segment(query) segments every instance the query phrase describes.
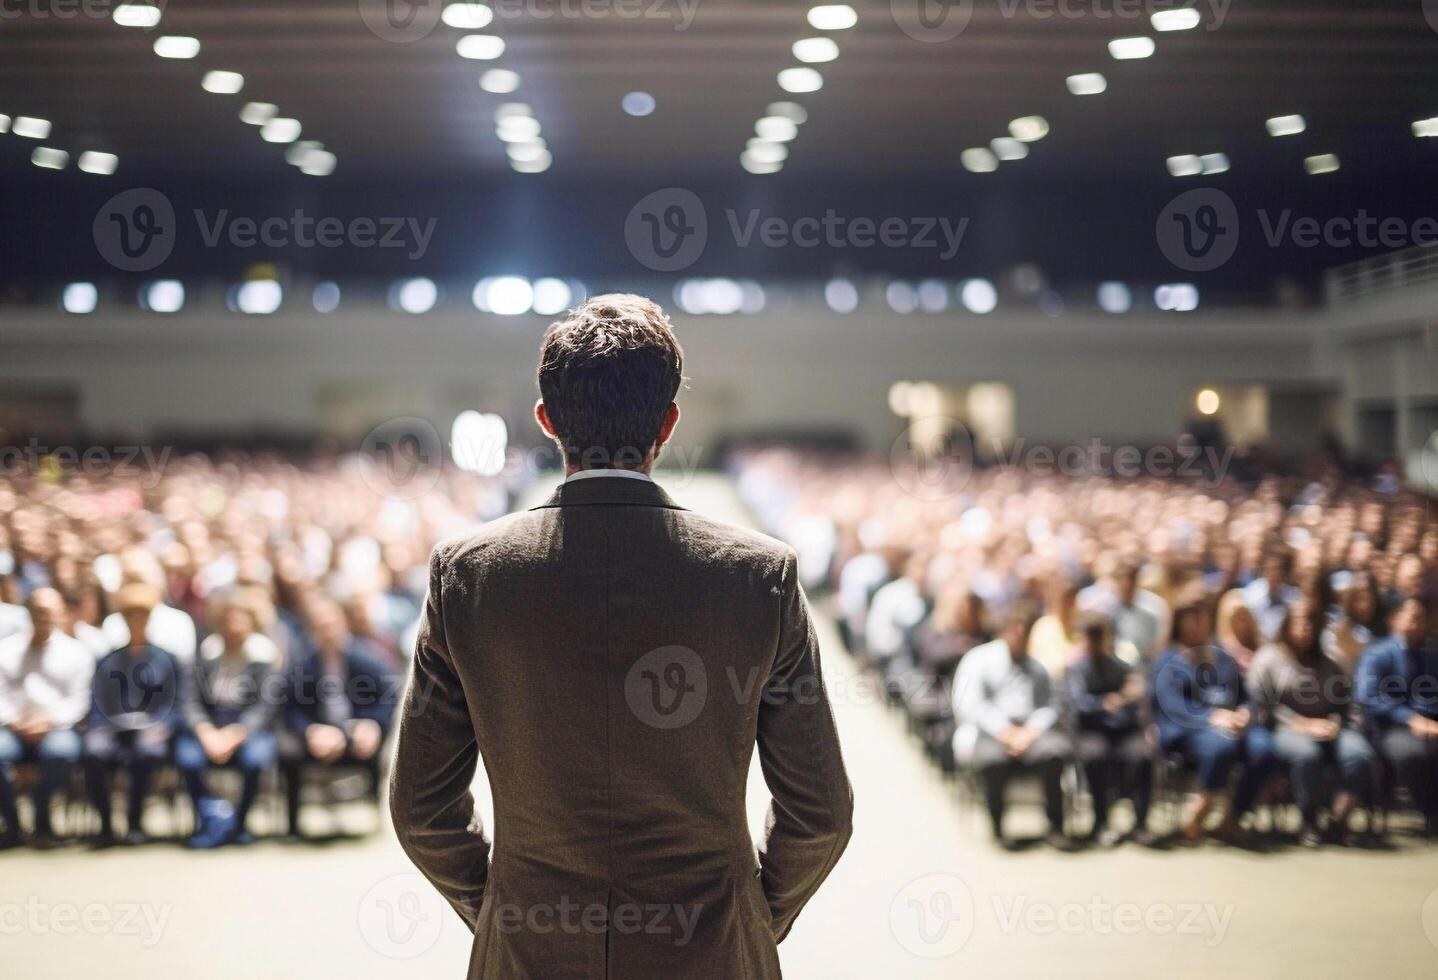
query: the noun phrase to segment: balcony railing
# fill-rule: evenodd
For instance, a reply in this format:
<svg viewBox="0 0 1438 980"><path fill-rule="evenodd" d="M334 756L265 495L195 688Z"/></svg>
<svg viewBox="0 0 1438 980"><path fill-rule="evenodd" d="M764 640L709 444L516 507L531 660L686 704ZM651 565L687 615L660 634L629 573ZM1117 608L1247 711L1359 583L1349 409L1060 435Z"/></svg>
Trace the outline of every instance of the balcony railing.
<svg viewBox="0 0 1438 980"><path fill-rule="evenodd" d="M1328 269L1325 279L1325 293L1329 304L1350 302L1378 294L1438 281L1438 246L1427 245L1414 247Z"/></svg>

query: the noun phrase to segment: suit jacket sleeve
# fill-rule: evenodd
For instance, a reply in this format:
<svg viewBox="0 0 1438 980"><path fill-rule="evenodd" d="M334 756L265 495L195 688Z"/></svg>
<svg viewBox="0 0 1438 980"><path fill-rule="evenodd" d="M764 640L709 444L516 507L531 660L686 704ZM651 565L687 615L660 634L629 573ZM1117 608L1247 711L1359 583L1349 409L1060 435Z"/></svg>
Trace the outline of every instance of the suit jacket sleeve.
<svg viewBox="0 0 1438 980"><path fill-rule="evenodd" d="M768 816L766 840L761 857L761 875L764 893L772 915L775 941L781 941L788 933L797 915L828 875L846 846L852 831L852 794L842 761L837 734L821 676L818 642L797 577L795 556L790 552L784 561L778 646L773 671L760 704L758 746L762 771L773 798Z"/></svg>
<svg viewBox="0 0 1438 980"><path fill-rule="evenodd" d="M447 647L442 612L441 553L437 550L431 560L430 584L416 645L411 678L401 711L395 759L391 775L390 806L395 831L406 854L454 908L473 932L488 875L489 844L480 827L470 786L476 771L478 751L464 692Z"/></svg>

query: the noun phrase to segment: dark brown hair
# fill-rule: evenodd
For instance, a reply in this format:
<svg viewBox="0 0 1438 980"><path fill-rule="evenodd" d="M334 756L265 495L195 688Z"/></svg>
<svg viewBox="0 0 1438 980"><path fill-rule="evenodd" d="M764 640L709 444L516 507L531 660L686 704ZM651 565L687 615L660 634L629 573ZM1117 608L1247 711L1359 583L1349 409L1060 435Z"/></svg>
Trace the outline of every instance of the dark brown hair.
<svg viewBox="0 0 1438 980"><path fill-rule="evenodd" d="M572 310L549 328L542 341L537 378L541 396L568 463L583 468L610 467L635 468L642 464L657 441L667 408L674 400L682 380L683 352L662 309L649 299L629 294L598 295Z"/></svg>

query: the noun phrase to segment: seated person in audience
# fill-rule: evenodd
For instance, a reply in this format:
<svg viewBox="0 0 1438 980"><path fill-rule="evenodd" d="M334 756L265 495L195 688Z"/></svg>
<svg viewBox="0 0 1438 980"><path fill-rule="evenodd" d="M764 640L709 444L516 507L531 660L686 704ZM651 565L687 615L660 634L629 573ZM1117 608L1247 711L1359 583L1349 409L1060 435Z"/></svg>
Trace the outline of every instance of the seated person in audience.
<svg viewBox="0 0 1438 980"><path fill-rule="evenodd" d="M1365 572L1350 576L1342 593L1338 610L1323 632L1321 639L1324 652L1350 675L1354 673L1363 651L1382 635L1380 597L1372 576Z"/></svg>
<svg viewBox="0 0 1438 980"><path fill-rule="evenodd" d="M331 599L315 597L308 608L311 648L298 656L289 673L286 735L281 744L281 763L286 775L289 834L298 836L303 767L307 765L359 764L369 772L378 790L380 751L398 700L398 680L366 644L350 632L342 609Z"/></svg>
<svg viewBox="0 0 1438 980"><path fill-rule="evenodd" d="M870 601L865 627L865 646L869 657L878 664L887 665L909 652L911 632L921 622L929 610L924 588L929 557L917 551L907 559L900 576L879 587Z"/></svg>
<svg viewBox="0 0 1438 980"><path fill-rule="evenodd" d="M1141 708L1146 688L1142 674L1114 654L1113 622L1103 615L1089 613L1080 625L1083 637L1078 658L1071 662L1066 673L1066 699L1073 723L1075 755L1083 765L1093 801L1094 815L1093 837L1103 846L1113 846L1124 839L1108 826L1109 809L1118 798L1129 798L1134 808L1133 839L1148 846L1154 841L1146 826L1152 787L1152 752L1145 735Z"/></svg>
<svg viewBox="0 0 1438 980"><path fill-rule="evenodd" d="M173 738L182 725L180 708L184 671L176 657L145 639L150 613L161 604L161 592L150 584L135 581L116 592L115 603L129 637L136 638L102 658L96 666L92 690L92 707L82 746L88 795L102 822L96 846L109 846L115 842L112 815L112 776L120 768L128 773L129 786L125 842L138 845L146 840L141 824L149 779L155 769L170 758Z"/></svg>
<svg viewBox="0 0 1438 980"><path fill-rule="evenodd" d="M1291 556L1286 550L1275 548L1267 553L1263 559L1261 575L1242 589L1245 601L1257 620L1261 637L1267 642L1276 637L1287 607L1298 598L1299 589L1288 582L1292 564Z"/></svg>
<svg viewBox="0 0 1438 980"><path fill-rule="evenodd" d="M1139 587L1140 566L1133 562L1122 563L1110 558L1104 563L1108 573L1097 582L1081 591L1078 596L1079 609L1103 614L1113 621L1115 638L1132 645L1145 663L1149 663L1161 652L1169 623L1169 612L1166 601L1154 593Z"/></svg>
<svg viewBox="0 0 1438 980"><path fill-rule="evenodd" d="M857 653L863 652L869 607L876 592L895 575L894 570L902 565L905 558L897 549L890 547L871 547L852 557L844 564L839 577L837 602L840 613L840 629L850 650Z"/></svg>
<svg viewBox="0 0 1438 980"><path fill-rule="evenodd" d="M1054 847L1069 851L1073 846L1063 829L1062 769L1072 754L1071 741L1058 729L1059 713L1049 672L1027 654L1035 616L1031 605L1014 602L1004 616L998 639L970 650L960 663L954 684L954 715L960 726L955 735L955 756L962 765L972 766L982 781L995 839L1004 847L1011 846L1003 831L1006 785L1012 776L1021 771L1034 772L1042 778L1049 831L1046 840Z"/></svg>
<svg viewBox="0 0 1438 980"><path fill-rule="evenodd" d="M1205 597L1182 601L1174 614L1172 644L1155 664L1152 683L1154 715L1163 752L1177 755L1197 769L1199 790L1197 804L1181 831L1187 841L1196 841L1204 832L1206 819L1226 790L1233 767L1242 765L1241 777L1216 837L1236 844L1245 838L1238 822L1251 808L1274 763L1271 734L1263 727L1253 725L1241 674L1234 659L1211 643L1213 618Z"/></svg>
<svg viewBox="0 0 1438 980"><path fill-rule="evenodd" d="M1413 597L1402 602L1391 615L1391 635L1370 647L1360 659L1357 676L1357 695L1372 742L1391 765L1398 782L1408 788L1425 819L1427 833L1438 838L1438 644L1431 632L1432 612L1422 600Z"/></svg>
<svg viewBox="0 0 1438 980"><path fill-rule="evenodd" d="M1028 655L1048 671L1056 687L1060 685L1068 663L1081 639L1078 629L1079 610L1077 604L1078 586L1063 576L1056 576L1046 583L1044 592L1046 613L1034 623L1028 642Z"/></svg>
<svg viewBox="0 0 1438 980"><path fill-rule="evenodd" d="M133 547L125 551L120 560L121 564L122 584L141 583L157 591L162 598L148 617L146 640L155 647L167 652L185 665L193 662L197 646L195 623L189 614L171 605L164 604L166 577L158 558L151 552L141 547ZM131 640L127 618L122 611L116 611L106 618L101 625L112 651L129 646Z"/></svg>
<svg viewBox="0 0 1438 980"><path fill-rule="evenodd" d="M175 758L197 813L196 831L188 843L192 848L207 849L230 843L247 843L253 840L246 828L247 817L257 796L263 771L277 760L277 747L271 724L283 691L276 645L257 628L260 618L253 596L240 589L212 606L219 629L200 644L199 656L188 675L183 708L188 731L176 739ZM241 773L242 787L237 807L211 798L204 775L209 767L233 767Z"/></svg>
<svg viewBox="0 0 1438 980"><path fill-rule="evenodd" d="M1365 737L1351 726L1352 682L1344 670L1321 650L1319 638L1324 616L1322 608L1306 597L1289 606L1277 640L1261 648L1246 678L1247 690L1259 720L1273 731L1273 749L1279 763L1287 770L1302 818L1301 845L1316 848L1322 840L1317 821L1324 764L1337 766L1343 786L1332 801L1333 827L1340 842L1347 842L1349 817L1356 805L1372 802L1376 757Z"/></svg>
<svg viewBox="0 0 1438 980"><path fill-rule="evenodd" d="M34 839L43 847L53 838L49 806L54 791L65 783L80 754L80 735L74 730L89 710L94 658L85 647L62 630L66 612L62 596L53 588L41 587L32 592L27 603L29 627L0 640L0 822L0 848L14 847L20 840L19 816L11 776L15 763L34 763L39 774L34 790Z"/></svg>
<svg viewBox="0 0 1438 980"><path fill-rule="evenodd" d="M1246 603L1242 589L1232 589L1223 594L1218 604L1217 619L1217 638L1219 646L1232 657L1241 671L1246 673L1263 642L1260 636L1256 617Z"/></svg>

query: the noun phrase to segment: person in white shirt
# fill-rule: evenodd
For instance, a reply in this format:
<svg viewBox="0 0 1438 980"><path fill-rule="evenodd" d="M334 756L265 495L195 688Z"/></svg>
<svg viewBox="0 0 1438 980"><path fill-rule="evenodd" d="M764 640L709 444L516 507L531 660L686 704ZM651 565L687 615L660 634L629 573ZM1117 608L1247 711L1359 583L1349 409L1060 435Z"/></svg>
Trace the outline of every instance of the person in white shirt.
<svg viewBox="0 0 1438 980"><path fill-rule="evenodd" d="M197 637L194 621L187 613L170 605L162 604L155 607L151 613L146 633L146 640L152 645L170 653L184 665L194 664L197 647ZM110 651L122 649L130 645L131 637L124 616L118 611L106 617L101 626Z"/></svg>
<svg viewBox="0 0 1438 980"><path fill-rule="evenodd" d="M0 640L7 638L26 631L30 628L30 617L24 606L4 602L0 600Z"/></svg>
<svg viewBox="0 0 1438 980"><path fill-rule="evenodd" d="M1171 615L1168 605L1162 597L1139 586L1139 566L1133 562L1115 565L1111 574L1102 576L1100 581L1078 592L1078 606L1082 611L1102 614L1113 620L1116 639L1135 648L1145 664L1151 663L1162 650L1170 629Z"/></svg>
<svg viewBox="0 0 1438 980"><path fill-rule="evenodd" d="M960 723L953 744L959 764L971 767L981 778L995 838L1005 849L1012 845L1003 833L1004 791L1010 776L1029 770L1042 777L1049 830L1046 841L1059 850L1072 850L1074 845L1063 829L1062 770L1073 754L1070 740L1057 726L1060 715L1049 671L1028 654L1028 642L1036 617L1034 609L1022 603L1012 606L1003 619L999 638L970 650L960 663L953 689L955 719Z"/></svg>
<svg viewBox="0 0 1438 980"><path fill-rule="evenodd" d="M49 816L50 800L55 790L64 783L81 753L81 738L74 729L90 709L90 686L96 659L82 644L61 630L67 611L62 595L51 587L35 589L27 604L30 629L0 640L0 818L5 824L0 833L0 847L14 846L19 840L19 818L10 773L15 763L34 763L40 770L34 794L34 834L37 843L45 844L53 836Z"/></svg>

